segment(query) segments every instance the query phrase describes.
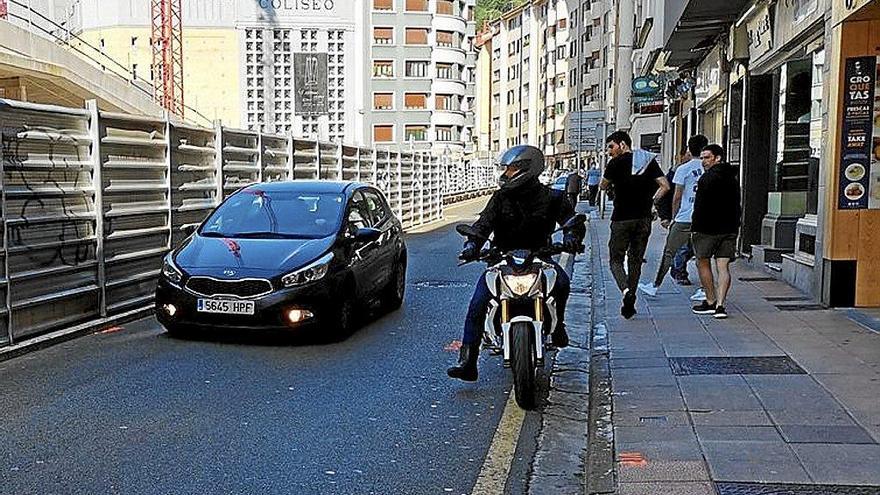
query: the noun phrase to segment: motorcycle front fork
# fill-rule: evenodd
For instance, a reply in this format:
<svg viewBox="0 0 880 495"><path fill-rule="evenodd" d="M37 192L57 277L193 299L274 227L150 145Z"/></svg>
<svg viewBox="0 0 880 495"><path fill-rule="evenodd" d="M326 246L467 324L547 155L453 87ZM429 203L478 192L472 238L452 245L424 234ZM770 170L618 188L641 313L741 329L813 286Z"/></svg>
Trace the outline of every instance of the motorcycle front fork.
<svg viewBox="0 0 880 495"><path fill-rule="evenodd" d="M535 298L534 303L535 319L522 316L511 318L509 308L509 300L504 299L500 302L503 358L503 366L508 369L511 364L511 331L512 323L517 322L525 322L531 324L533 328L534 334L536 364L540 367L544 367L544 337L543 333L544 317L544 302L543 298Z"/></svg>

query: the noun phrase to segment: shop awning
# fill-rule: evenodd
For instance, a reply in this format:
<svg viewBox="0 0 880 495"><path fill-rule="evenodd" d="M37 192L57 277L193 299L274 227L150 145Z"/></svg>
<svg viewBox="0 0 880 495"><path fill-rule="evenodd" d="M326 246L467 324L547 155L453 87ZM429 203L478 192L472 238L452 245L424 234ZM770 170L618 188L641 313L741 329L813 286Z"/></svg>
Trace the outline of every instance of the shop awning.
<svg viewBox="0 0 880 495"><path fill-rule="evenodd" d="M673 67L684 67L696 64L714 44L716 38L730 25L735 22L752 0L665 0L665 11L664 48L669 54L666 64Z"/></svg>

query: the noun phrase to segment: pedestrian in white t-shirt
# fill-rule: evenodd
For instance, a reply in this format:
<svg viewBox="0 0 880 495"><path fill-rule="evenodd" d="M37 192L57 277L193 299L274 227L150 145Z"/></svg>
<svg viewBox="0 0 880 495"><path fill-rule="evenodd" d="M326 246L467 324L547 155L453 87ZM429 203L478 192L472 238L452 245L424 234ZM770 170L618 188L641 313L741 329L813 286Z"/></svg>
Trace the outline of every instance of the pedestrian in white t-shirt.
<svg viewBox="0 0 880 495"><path fill-rule="evenodd" d="M647 283L639 283L639 290L652 296L656 294L672 264L673 257L678 249L690 242L692 217L698 181L704 170L699 157L701 150L708 144L708 140L705 136L697 134L688 140L688 154L691 158L676 169L673 180L674 186L674 192L672 208L673 221L670 226L665 245L662 260L653 284Z"/></svg>

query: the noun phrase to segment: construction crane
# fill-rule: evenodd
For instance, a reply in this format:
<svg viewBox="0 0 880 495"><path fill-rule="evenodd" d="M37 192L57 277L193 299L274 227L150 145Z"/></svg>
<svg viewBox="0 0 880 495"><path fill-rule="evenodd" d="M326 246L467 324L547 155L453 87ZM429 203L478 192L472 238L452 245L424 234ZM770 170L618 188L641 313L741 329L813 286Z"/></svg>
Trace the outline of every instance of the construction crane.
<svg viewBox="0 0 880 495"><path fill-rule="evenodd" d="M181 0L151 0L152 36L152 77L156 100L159 104L170 112L182 118L184 113L183 62L182 29L182 17Z"/></svg>

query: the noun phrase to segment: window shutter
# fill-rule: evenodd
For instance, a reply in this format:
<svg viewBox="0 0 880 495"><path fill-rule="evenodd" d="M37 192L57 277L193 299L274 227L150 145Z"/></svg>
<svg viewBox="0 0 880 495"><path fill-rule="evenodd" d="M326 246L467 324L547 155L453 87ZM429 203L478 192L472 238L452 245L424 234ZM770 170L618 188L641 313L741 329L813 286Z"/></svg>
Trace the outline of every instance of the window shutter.
<svg viewBox="0 0 880 495"><path fill-rule="evenodd" d="M428 44L428 32L426 29L410 28L406 28L406 44L411 45L424 45Z"/></svg>
<svg viewBox="0 0 880 495"><path fill-rule="evenodd" d="M393 125L375 125L374 128L374 142L389 142L393 140Z"/></svg>

